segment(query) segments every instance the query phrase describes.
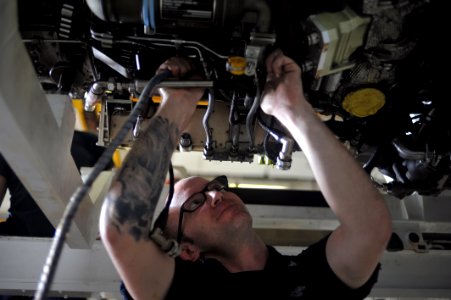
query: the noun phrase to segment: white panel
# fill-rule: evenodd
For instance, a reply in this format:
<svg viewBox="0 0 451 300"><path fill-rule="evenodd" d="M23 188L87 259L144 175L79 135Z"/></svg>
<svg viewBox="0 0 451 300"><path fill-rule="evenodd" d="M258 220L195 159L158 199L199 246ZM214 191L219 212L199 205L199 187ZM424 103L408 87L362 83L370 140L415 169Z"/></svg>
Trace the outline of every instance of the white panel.
<svg viewBox="0 0 451 300"><path fill-rule="evenodd" d="M82 182L70 152L70 148L74 127L75 118L71 102L68 96L58 95L52 95L47 98L42 91L41 87L17 29L17 1L10 0L0 2L0 57L0 151L19 178L52 224L56 227L73 192ZM81 204L67 241L72 247L87 248L94 239L93 230L95 223L93 205L87 196Z"/></svg>
<svg viewBox="0 0 451 300"><path fill-rule="evenodd" d="M65 246L50 290L60 292L62 296L66 295L75 294L82 295L86 293L98 295L102 292L110 292L119 295L119 277L106 252L100 241L97 241L93 244L92 249L72 249ZM0 251L1 255L0 264L0 290L16 294L34 294L38 280L52 239L38 238L0 237Z"/></svg>

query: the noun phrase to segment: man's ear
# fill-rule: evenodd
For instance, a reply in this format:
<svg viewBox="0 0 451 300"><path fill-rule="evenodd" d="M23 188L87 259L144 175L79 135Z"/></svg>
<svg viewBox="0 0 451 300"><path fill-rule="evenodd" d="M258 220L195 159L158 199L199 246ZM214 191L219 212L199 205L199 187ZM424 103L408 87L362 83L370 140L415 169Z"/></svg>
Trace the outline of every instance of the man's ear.
<svg viewBox="0 0 451 300"><path fill-rule="evenodd" d="M201 251L200 250L197 246L189 242L184 241L184 242L181 243L181 250L180 257L182 260L191 261L193 262L199 259Z"/></svg>

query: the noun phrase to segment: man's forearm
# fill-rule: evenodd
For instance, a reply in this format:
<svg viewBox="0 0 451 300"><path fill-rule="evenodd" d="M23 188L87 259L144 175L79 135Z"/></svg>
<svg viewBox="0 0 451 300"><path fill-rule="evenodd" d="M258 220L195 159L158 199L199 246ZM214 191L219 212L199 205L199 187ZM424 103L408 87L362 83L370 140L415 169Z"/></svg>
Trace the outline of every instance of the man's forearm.
<svg viewBox="0 0 451 300"><path fill-rule="evenodd" d="M358 164L343 145L341 145L335 137L318 118L309 105L305 105L305 110L300 111L298 115L290 119L285 120L284 124L286 124L308 158L316 179L329 205L340 220L344 222L350 222L355 225L369 224L370 225L374 224L370 217L378 218L377 212L386 214L385 204L382 197L374 187L367 175Z"/></svg>
<svg viewBox="0 0 451 300"><path fill-rule="evenodd" d="M134 144L133 148L129 153L122 167L118 173L112 186L112 190L107 197L108 215L109 223L115 227L121 233L129 233L137 241L143 239L147 239L156 205L163 187L164 181L167 173L170 160L175 147L175 142L179 132L178 127L168 119L160 116L155 116L149 122L148 126L138 139Z"/></svg>

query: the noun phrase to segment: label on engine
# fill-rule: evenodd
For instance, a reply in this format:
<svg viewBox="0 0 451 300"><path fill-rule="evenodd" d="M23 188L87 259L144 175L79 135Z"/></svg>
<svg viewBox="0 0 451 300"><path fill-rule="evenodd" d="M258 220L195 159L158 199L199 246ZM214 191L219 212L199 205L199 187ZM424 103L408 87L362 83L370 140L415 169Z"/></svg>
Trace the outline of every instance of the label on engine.
<svg viewBox="0 0 451 300"><path fill-rule="evenodd" d="M200 20L207 21L213 19L213 13L215 0L161 0L161 15L163 19L178 19L183 18L193 20Z"/></svg>

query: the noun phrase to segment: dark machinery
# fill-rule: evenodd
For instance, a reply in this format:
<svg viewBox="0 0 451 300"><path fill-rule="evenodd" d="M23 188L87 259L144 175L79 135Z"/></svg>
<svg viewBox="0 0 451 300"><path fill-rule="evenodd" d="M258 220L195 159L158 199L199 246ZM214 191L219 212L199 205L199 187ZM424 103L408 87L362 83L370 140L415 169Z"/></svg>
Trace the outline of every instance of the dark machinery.
<svg viewBox="0 0 451 300"><path fill-rule="evenodd" d="M192 58L204 80L168 82L162 84L177 86L201 86L206 88L204 100L199 102L194 121L180 138L179 151L201 151L205 159L252 162L255 155L260 155L281 169L290 169L292 152L301 150L281 124L259 111L259 101L266 77L264 63L265 56L275 48L280 48L302 66L305 95L326 124L349 149L378 186L400 198L415 192L425 195L436 195L450 186L451 125L440 102L432 97L431 42L432 2L420 0L382 1L295 1L249 0L245 1L221 0L150 0L132 1L70 0L30 1L21 0L19 4L20 30L43 87L48 93L67 93L73 98L84 99L86 111L99 108L99 144L108 145L134 106L146 82L161 62L173 55L183 55ZM154 95L133 129L122 143L128 147L139 134L141 126L155 112L160 97Z"/></svg>

